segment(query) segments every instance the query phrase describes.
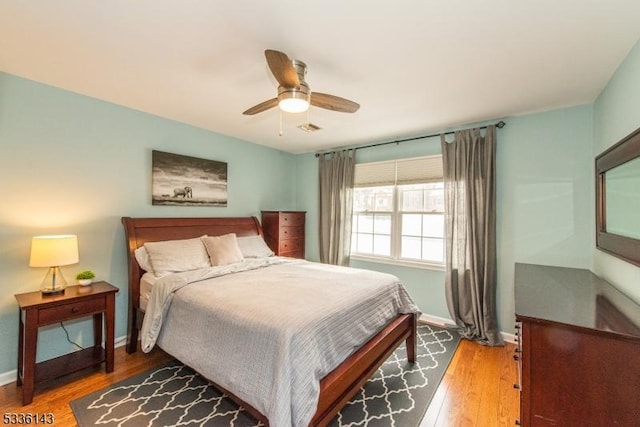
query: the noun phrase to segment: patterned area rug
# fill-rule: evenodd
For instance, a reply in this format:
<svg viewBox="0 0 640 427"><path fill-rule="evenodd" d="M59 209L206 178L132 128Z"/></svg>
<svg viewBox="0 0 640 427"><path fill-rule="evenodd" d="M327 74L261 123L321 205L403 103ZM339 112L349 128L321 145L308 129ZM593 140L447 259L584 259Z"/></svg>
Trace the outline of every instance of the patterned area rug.
<svg viewBox="0 0 640 427"><path fill-rule="evenodd" d="M79 426L84 427L99 425L119 427L158 426L181 426L244 427L261 425L246 412L194 371L178 362L170 362L163 365L102 390L88 395L70 403ZM412 366L407 363L404 343L396 350L365 385L332 421L331 427L382 426L411 427L419 425L460 340L457 333L428 325L418 325L418 363Z"/></svg>

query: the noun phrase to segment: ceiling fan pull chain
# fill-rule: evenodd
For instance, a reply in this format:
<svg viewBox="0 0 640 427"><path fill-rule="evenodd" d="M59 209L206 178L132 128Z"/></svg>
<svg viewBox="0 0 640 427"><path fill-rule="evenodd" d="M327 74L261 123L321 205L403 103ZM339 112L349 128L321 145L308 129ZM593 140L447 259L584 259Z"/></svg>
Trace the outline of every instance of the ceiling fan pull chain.
<svg viewBox="0 0 640 427"><path fill-rule="evenodd" d="M281 109L279 112L279 136L282 137L283 135L283 114Z"/></svg>

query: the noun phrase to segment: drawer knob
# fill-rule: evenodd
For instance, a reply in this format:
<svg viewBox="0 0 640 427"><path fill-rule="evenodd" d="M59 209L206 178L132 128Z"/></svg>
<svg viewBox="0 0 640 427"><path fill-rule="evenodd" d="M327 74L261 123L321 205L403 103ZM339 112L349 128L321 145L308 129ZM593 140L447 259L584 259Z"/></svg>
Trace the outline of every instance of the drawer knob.
<svg viewBox="0 0 640 427"><path fill-rule="evenodd" d="M72 313L76 313L80 310L76 307L72 307L71 312Z"/></svg>

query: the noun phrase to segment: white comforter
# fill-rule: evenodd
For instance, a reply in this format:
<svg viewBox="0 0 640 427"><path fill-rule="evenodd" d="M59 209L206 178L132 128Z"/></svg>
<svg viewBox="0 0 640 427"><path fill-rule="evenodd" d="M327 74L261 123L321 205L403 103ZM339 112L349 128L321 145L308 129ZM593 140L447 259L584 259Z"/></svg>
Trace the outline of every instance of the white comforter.
<svg viewBox="0 0 640 427"><path fill-rule="evenodd" d="M156 342L167 352L245 401L267 417L272 427L307 426L316 410L320 380L400 313L418 312L418 308L395 276L371 271L272 257L171 275L162 278L155 284L147 307L142 330L142 349L148 353Z"/></svg>

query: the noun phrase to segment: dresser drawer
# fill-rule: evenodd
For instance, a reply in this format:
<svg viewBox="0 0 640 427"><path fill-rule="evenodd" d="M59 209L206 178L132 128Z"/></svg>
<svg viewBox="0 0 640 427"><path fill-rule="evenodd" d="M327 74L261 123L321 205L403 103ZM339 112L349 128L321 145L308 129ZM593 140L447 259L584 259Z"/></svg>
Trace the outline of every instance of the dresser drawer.
<svg viewBox="0 0 640 427"><path fill-rule="evenodd" d="M281 212L280 215L280 225L285 227L290 226L300 226L300 225L304 226L305 219L305 215L298 212Z"/></svg>
<svg viewBox="0 0 640 427"><path fill-rule="evenodd" d="M304 224L299 226L284 226L280 228L279 233L279 238L282 239L300 238L304 237L305 229Z"/></svg>
<svg viewBox="0 0 640 427"><path fill-rule="evenodd" d="M304 259L304 250L295 250L297 251L283 252L278 255L280 256L293 258Z"/></svg>
<svg viewBox="0 0 640 427"><path fill-rule="evenodd" d="M279 242L279 248L278 253L285 256L289 256L283 254L287 252L293 252L304 251L304 239L284 239Z"/></svg>
<svg viewBox="0 0 640 427"><path fill-rule="evenodd" d="M96 312L104 311L106 308L105 298L94 298L83 301L80 301L72 304L68 304L42 309L39 310L38 320L38 324L42 325L59 322L65 320L76 317L81 317Z"/></svg>

